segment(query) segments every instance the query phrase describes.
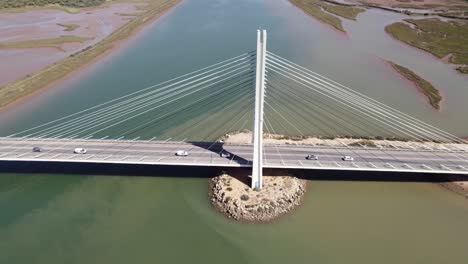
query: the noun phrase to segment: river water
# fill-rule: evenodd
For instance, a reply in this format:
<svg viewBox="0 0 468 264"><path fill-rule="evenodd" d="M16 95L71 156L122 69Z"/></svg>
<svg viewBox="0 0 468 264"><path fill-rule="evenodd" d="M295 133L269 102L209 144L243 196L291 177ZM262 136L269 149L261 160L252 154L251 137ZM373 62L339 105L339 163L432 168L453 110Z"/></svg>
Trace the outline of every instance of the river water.
<svg viewBox="0 0 468 264"><path fill-rule="evenodd" d="M463 263L468 259L466 248L468 241L468 201L434 184L421 182L355 181L311 181L303 205L292 214L269 224L261 225L238 223L224 218L210 207L207 196L207 179L193 177L181 178L163 177L126 177L93 175L0 173L0 254L0 263L207 263L214 261L224 263L440 263L444 262ZM403 45L386 36L383 31L384 24L403 18L397 14L369 10L359 16L358 22L345 22L349 36L339 33L309 17L286 1L248 0L211 0L201 1L187 0L155 23L149 26L113 54L62 83L0 114L0 135L6 135L65 115L254 49L256 28L267 28L269 35L269 50L412 115L459 135L468 135L468 125L465 121L468 110L462 99L468 98L467 79L436 59L417 50ZM442 113L434 112L412 85L392 71L382 59L388 59L409 67L440 88L445 99ZM188 119L180 116L171 127L154 136L177 138ZM191 139L217 138L220 134L202 129L190 135ZM126 171L121 176L132 175Z"/></svg>

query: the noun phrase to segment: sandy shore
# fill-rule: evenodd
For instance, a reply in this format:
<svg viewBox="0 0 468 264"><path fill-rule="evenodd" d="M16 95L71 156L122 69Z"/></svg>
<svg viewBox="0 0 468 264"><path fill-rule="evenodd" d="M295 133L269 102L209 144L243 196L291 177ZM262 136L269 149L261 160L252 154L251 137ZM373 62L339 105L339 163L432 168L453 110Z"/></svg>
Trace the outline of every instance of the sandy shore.
<svg viewBox="0 0 468 264"><path fill-rule="evenodd" d="M264 143L269 144L294 144L334 146L353 145L368 145L395 148L395 147L404 148L440 149L441 150L446 149L446 147L461 148L468 149L468 144L458 144L452 143L442 144L431 142L420 142L391 139L371 139L373 140L354 138L337 138L333 139L314 137L293 137L276 134L268 134L264 133ZM239 143L250 143L251 141L252 135L250 131L244 131L228 134L220 139L226 142Z"/></svg>

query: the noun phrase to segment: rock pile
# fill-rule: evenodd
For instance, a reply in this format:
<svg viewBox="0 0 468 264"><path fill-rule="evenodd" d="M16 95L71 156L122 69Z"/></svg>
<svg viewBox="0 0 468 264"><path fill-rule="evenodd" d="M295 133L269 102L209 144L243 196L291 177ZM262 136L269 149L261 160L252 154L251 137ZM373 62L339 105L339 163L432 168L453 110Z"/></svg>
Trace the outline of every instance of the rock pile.
<svg viewBox="0 0 468 264"><path fill-rule="evenodd" d="M297 207L301 202L306 189L306 181L290 176L264 176L263 181L263 188L259 191L253 190L245 183L227 174L210 179L210 198L213 205L220 211L230 218L241 220L256 222L261 222L273 220Z"/></svg>

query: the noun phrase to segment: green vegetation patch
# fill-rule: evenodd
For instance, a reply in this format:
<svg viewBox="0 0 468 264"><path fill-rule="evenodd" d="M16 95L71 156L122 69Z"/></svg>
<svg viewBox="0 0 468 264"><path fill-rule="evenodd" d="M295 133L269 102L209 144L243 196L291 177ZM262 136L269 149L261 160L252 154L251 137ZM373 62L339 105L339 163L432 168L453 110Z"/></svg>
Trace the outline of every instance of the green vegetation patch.
<svg viewBox="0 0 468 264"><path fill-rule="evenodd" d="M365 11L365 9L356 7L341 5L332 4L325 2L321 1L317 1L317 4L324 9L329 12L344 18L352 20L356 20L357 15Z"/></svg>
<svg viewBox="0 0 468 264"><path fill-rule="evenodd" d="M303 11L321 21L343 32L346 32L342 25L342 20L338 16L348 19L355 20L358 14L365 11L365 9L351 6L332 4L331 3L319 0L290 0L290 2L303 10Z"/></svg>
<svg viewBox="0 0 468 264"><path fill-rule="evenodd" d="M441 7L445 7L444 6L437 4L424 4L420 5L416 4L395 4L390 6L396 8L401 8L418 9L432 9Z"/></svg>
<svg viewBox="0 0 468 264"><path fill-rule="evenodd" d="M87 37L71 36L62 36L58 38L39 39L14 42L0 43L0 49L15 49L38 48L55 48L59 50L64 51L61 46L62 44L67 43L74 43L76 42L83 43L94 38Z"/></svg>
<svg viewBox="0 0 468 264"><path fill-rule="evenodd" d="M468 66L461 66L459 67L458 67L455 69L461 73L466 74L468 74Z"/></svg>
<svg viewBox="0 0 468 264"><path fill-rule="evenodd" d="M97 6L103 4L107 0L0 0L0 9L5 8L18 8L30 6L36 6L57 5L80 8L84 7L88 7Z"/></svg>
<svg viewBox="0 0 468 264"><path fill-rule="evenodd" d="M58 25L65 28L64 30L67 31L73 31L80 27L79 25L75 24L69 24L61 23L57 23L57 25Z"/></svg>
<svg viewBox="0 0 468 264"><path fill-rule="evenodd" d="M289 1L303 10L303 11L317 19L327 24L332 26L338 30L345 32L345 31L342 25L342 21L337 17L330 14L322 10L322 9L317 3L319 2L316 0L291 0Z"/></svg>
<svg viewBox="0 0 468 264"><path fill-rule="evenodd" d="M409 69L400 65L396 64L392 62L389 62L395 70L405 77L407 79L414 83L423 94L428 98L429 102L435 109L440 110L440 103L442 98L439 92L432 84L425 80Z"/></svg>
<svg viewBox="0 0 468 264"><path fill-rule="evenodd" d="M350 144L347 145L349 146L361 146L374 147L378 146L371 140L362 140L360 141L354 142Z"/></svg>
<svg viewBox="0 0 468 264"><path fill-rule="evenodd" d="M460 64L468 64L468 23L462 22L449 21L445 22L438 19L422 19L418 20L412 19L405 19L404 21L413 25L414 28L407 24L402 22L399 22L386 26L385 31L395 38L408 44L431 53L437 57L442 58L450 54L452 54L450 61L451 63Z"/></svg>

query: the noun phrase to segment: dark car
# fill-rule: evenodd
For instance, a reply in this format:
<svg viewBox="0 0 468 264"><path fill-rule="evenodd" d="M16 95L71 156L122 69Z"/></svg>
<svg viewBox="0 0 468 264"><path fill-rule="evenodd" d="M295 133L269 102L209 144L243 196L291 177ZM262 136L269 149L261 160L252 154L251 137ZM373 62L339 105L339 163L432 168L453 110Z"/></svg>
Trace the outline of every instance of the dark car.
<svg viewBox="0 0 468 264"><path fill-rule="evenodd" d="M33 147L32 151L35 152L42 152L43 150L43 148L37 147Z"/></svg>
<svg viewBox="0 0 468 264"><path fill-rule="evenodd" d="M318 160L318 156L314 155L310 154L312 155L307 155L306 158L308 160Z"/></svg>

